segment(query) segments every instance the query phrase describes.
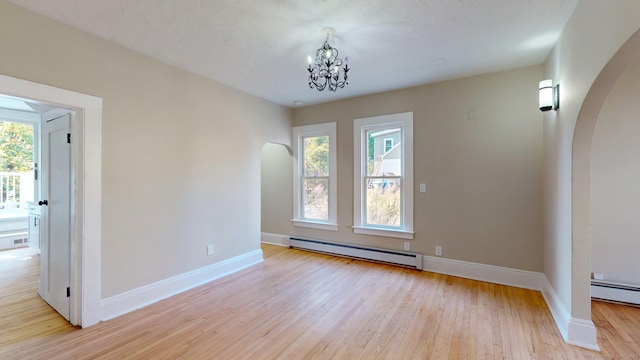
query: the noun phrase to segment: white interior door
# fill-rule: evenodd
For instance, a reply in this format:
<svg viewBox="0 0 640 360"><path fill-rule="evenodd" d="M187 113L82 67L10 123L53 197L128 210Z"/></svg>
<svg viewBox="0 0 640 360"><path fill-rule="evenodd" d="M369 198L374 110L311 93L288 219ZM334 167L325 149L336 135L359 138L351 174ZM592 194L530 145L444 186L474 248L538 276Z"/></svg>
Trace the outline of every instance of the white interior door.
<svg viewBox="0 0 640 360"><path fill-rule="evenodd" d="M70 259L71 223L71 157L70 130L70 113L58 118L44 122L42 129L42 157L41 198L39 202L41 206L41 274L39 288L40 296L59 313L69 321L70 311Z"/></svg>

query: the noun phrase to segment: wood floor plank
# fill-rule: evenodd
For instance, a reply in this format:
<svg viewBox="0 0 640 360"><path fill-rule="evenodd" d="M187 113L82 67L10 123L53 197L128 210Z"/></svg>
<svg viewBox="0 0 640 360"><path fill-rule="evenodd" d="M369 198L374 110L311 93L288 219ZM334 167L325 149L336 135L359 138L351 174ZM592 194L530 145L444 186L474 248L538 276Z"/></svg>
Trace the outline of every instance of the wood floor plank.
<svg viewBox="0 0 640 360"><path fill-rule="evenodd" d="M37 296L39 257L27 249L0 253L0 359L347 359L569 359L640 358L640 308L593 302L593 318L597 328L601 353L567 345L562 339L540 292L385 265L272 246L264 245L265 262L88 329L75 329Z"/></svg>

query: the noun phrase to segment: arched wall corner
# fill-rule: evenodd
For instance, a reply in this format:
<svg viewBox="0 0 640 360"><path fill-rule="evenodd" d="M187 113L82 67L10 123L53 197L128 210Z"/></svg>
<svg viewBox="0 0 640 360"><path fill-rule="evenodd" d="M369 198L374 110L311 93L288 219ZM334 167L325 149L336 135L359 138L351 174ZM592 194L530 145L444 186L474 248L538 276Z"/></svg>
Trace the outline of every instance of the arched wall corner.
<svg viewBox="0 0 640 360"><path fill-rule="evenodd" d="M74 238L72 242L71 283L71 303L70 322L84 328L98 323L101 318L101 191L102 127L102 99L97 97L0 74L0 94L34 100L69 108L76 111L76 117L72 124L71 135L74 147L72 151L74 157L75 175L75 193Z"/></svg>
<svg viewBox="0 0 640 360"><path fill-rule="evenodd" d="M571 315L572 319L591 319L590 273L591 269L591 155L592 141L599 115L603 105L609 93L625 69L640 56L640 29L627 40L605 65L591 86L583 102L578 115L574 132L572 150L572 254ZM570 327L569 339L573 338ZM577 339L582 336L576 335Z"/></svg>
<svg viewBox="0 0 640 360"><path fill-rule="evenodd" d="M280 145L284 147L288 152L290 156L293 156L293 151L292 147L288 144L276 142L267 142L263 144L261 149L264 149L264 147L270 144L273 145Z"/></svg>

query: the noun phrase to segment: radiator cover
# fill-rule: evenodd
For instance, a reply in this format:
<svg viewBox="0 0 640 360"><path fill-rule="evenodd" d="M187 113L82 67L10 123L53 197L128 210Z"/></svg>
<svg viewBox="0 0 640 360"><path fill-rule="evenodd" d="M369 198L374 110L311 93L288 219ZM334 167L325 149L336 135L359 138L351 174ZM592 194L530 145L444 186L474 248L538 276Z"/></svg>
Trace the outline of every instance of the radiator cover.
<svg viewBox="0 0 640 360"><path fill-rule="evenodd" d="M591 280L591 297L595 299L601 299L637 305L640 305L640 287L633 285L597 280Z"/></svg>
<svg viewBox="0 0 640 360"><path fill-rule="evenodd" d="M422 270L422 262L423 256L420 254L408 252L368 247L318 240L306 239L294 237L289 237L289 247L332 254L336 255L380 262L414 268Z"/></svg>

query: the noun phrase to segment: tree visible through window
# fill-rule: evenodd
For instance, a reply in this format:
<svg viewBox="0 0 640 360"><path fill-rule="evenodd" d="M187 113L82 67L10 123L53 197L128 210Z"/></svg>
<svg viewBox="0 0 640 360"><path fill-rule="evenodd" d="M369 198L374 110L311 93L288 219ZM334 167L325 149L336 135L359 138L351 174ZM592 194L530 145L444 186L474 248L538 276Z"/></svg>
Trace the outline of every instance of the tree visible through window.
<svg viewBox="0 0 640 360"><path fill-rule="evenodd" d="M304 171L303 178L304 185L303 210L303 216L305 219L324 220L328 220L329 216L329 135L303 138L304 163L303 167Z"/></svg>
<svg viewBox="0 0 640 360"><path fill-rule="evenodd" d="M28 124L4 121L6 122L0 122L0 209L20 208L25 206L24 202L33 200L33 149L34 125Z"/></svg>
<svg viewBox="0 0 640 360"><path fill-rule="evenodd" d="M294 174L294 217L293 221L295 226L311 227L320 229L337 230L336 221L337 217L336 172L336 160L335 143L336 123L327 123L322 124L293 127L294 158L297 162Z"/></svg>
<svg viewBox="0 0 640 360"><path fill-rule="evenodd" d="M5 172L28 172L33 170L33 125L13 122L0 122L0 171Z"/></svg>

